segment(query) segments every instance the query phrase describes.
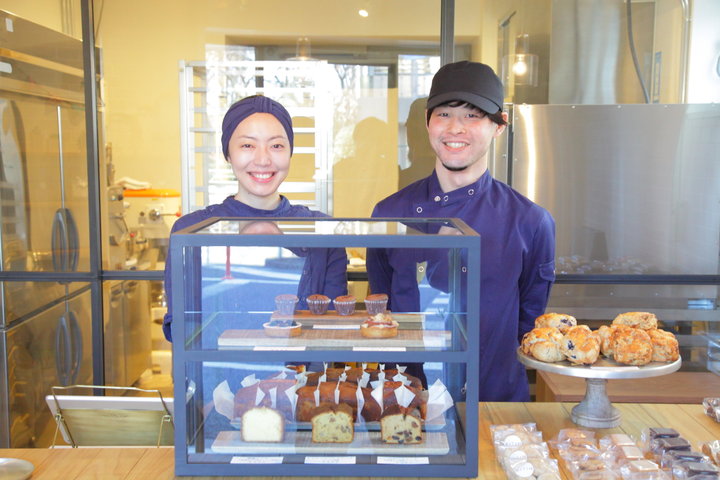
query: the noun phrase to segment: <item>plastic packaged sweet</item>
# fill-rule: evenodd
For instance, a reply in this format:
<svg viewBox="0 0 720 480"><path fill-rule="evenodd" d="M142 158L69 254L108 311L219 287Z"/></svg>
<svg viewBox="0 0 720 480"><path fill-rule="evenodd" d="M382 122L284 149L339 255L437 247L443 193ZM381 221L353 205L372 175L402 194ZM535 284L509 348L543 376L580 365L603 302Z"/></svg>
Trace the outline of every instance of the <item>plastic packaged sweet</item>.
<svg viewBox="0 0 720 480"><path fill-rule="evenodd" d="M506 463L503 468L508 478L515 479L525 479L530 480L534 479L543 480L547 480L560 479L560 472L557 460L546 457L535 457L524 460Z"/></svg>
<svg viewBox="0 0 720 480"><path fill-rule="evenodd" d="M499 447L507 447L520 446L525 444L538 443L542 443L542 433L537 430L536 424L531 423L525 424L491 425L490 429L496 449Z"/></svg>
<svg viewBox="0 0 720 480"><path fill-rule="evenodd" d="M657 463L644 459L642 460L636 460L628 462L619 468L624 480L670 480L670 475L663 471Z"/></svg>
<svg viewBox="0 0 720 480"><path fill-rule="evenodd" d="M660 458L660 466L665 469L671 469L676 463L683 462L711 462L711 459L706 455L700 452L694 451L682 451L672 450L664 453Z"/></svg>
<svg viewBox="0 0 720 480"><path fill-rule="evenodd" d="M682 437L673 437L669 438L656 438L650 442L650 450L657 458L661 458L663 454L669 451L691 451L691 446L689 442Z"/></svg>
<svg viewBox="0 0 720 480"><path fill-rule="evenodd" d="M559 430L557 437L551 442L557 445L563 444L567 444L573 442L576 444L580 443L581 440L590 440L595 441L595 433L594 431L575 428L566 428Z"/></svg>
<svg viewBox="0 0 720 480"><path fill-rule="evenodd" d="M532 443L515 446L503 446L500 444L496 445L496 454L501 465L507 470L510 465L538 459L547 459L551 455L546 442L541 443Z"/></svg>
<svg viewBox="0 0 720 480"><path fill-rule="evenodd" d="M636 445L616 445L608 449L608 452L612 457L615 463L619 466L630 461L645 459L644 455L640 448Z"/></svg>
<svg viewBox="0 0 720 480"><path fill-rule="evenodd" d="M622 433L615 433L613 434L609 434L599 439L600 448L604 449L608 449L614 446L624 446L622 445L630 446L628 445L636 446L636 444L632 437L626 434Z"/></svg>
<svg viewBox="0 0 720 480"><path fill-rule="evenodd" d="M714 464L720 466L720 440L715 440L713 441L704 443L701 445L701 449L704 454L707 455Z"/></svg>
<svg viewBox="0 0 720 480"><path fill-rule="evenodd" d="M716 421L720 421L720 417L718 415L720 412L720 397L708 397L703 399L703 406L705 413Z"/></svg>
<svg viewBox="0 0 720 480"><path fill-rule="evenodd" d="M583 471L579 472L578 476L574 477L575 480L616 480L620 478L619 473L615 471L607 469L608 470Z"/></svg>
<svg viewBox="0 0 720 480"><path fill-rule="evenodd" d="M705 478L720 478L720 468L709 462L694 462L679 462L672 467L673 478L680 480L686 480L695 479L696 477L701 475Z"/></svg>

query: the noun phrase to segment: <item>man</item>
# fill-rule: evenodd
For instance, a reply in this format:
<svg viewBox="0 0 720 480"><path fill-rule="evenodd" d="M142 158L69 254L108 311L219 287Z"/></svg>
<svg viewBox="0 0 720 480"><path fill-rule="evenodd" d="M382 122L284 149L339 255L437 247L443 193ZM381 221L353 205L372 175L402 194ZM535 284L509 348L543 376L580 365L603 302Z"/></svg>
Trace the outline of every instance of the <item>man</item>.
<svg viewBox="0 0 720 480"><path fill-rule="evenodd" d="M480 399L487 401L529 401L529 391L525 368L516 358L516 351L523 334L534 328L534 319L544 312L554 278L554 221L549 213L505 184L493 179L487 169L488 152L492 143L507 127L507 113L502 111L504 95L501 82L489 66L479 63L463 61L443 66L434 76L427 104L426 117L429 139L436 156L434 171L427 177L408 186L378 203L372 217L404 217L460 218L481 235L481 282L469 287L469 295L480 293ZM419 307L416 271L416 262L427 261L428 280L435 285L444 274L441 260L419 258L418 253L403 249L391 250L373 249L368 251L367 267L372 291L389 293L391 311L418 311Z"/></svg>

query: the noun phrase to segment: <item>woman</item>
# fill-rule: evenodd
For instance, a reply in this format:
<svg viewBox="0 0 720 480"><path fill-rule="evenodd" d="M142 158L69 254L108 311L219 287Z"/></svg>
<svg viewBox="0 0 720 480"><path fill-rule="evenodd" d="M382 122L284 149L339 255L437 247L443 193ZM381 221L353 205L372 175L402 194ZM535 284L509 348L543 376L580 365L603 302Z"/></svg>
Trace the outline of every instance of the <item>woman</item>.
<svg viewBox="0 0 720 480"><path fill-rule="evenodd" d="M260 218L303 217L323 217L327 215L303 206L293 205L277 191L280 185L288 175L294 140L291 117L288 112L280 103L263 96L251 96L234 103L223 118L221 142L225 159L231 166L238 183L238 193L228 197L221 203L187 214L176 221L172 229L172 233L211 217L249 217ZM298 253L306 258L297 294L300 299L300 308L304 308L306 296L319 293L332 298L347 293L346 263L347 257L344 249L323 249L317 248ZM167 339L172 341L171 330L172 317L170 259L168 255L165 266L165 290L169 312L164 317L163 330ZM269 298L268 309L273 307L273 299Z"/></svg>

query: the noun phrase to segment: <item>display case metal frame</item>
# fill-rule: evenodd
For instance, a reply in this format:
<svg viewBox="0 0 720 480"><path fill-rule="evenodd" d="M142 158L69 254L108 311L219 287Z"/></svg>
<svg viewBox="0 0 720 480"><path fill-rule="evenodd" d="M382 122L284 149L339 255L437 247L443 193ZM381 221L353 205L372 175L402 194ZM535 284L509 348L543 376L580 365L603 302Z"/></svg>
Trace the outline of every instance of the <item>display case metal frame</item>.
<svg viewBox="0 0 720 480"><path fill-rule="evenodd" d="M192 340L187 340L184 281L199 272L187 271L193 248L214 246L231 247L253 246L323 248L363 247L368 248L437 248L467 251L467 281L463 287L476 289L480 281L480 236L459 219L392 218L388 219L344 218L235 218L215 217L174 233L171 237L170 250L172 272L173 352L174 390L176 406L190 403L192 389L188 389L185 373L187 367L196 368L200 362L308 362L337 360L340 356L346 362L391 362L400 364L414 362L439 362L465 366L467 375L464 416L455 418L455 436L464 435L464 463L448 464L445 455L430 459L420 468L405 456L407 464L378 464L377 455L358 455L360 462L343 465L343 476L386 476L475 477L478 471L478 441L479 299L477 295L466 295L466 341L462 350L369 351L307 350L290 352L279 349L275 351L231 350L199 350ZM191 452L188 443L190 436L188 407L175 409L175 475L256 476L261 475L338 476L338 463L307 463L304 455L285 455L281 464L232 464L234 455ZM200 233L209 226L220 221L258 221L285 222L378 222L404 224L439 222L458 228L460 235L419 234L413 235L362 233L329 234L323 233L241 235L234 233ZM461 282L457 282L452 295L458 303ZM460 278L457 270L453 276Z"/></svg>

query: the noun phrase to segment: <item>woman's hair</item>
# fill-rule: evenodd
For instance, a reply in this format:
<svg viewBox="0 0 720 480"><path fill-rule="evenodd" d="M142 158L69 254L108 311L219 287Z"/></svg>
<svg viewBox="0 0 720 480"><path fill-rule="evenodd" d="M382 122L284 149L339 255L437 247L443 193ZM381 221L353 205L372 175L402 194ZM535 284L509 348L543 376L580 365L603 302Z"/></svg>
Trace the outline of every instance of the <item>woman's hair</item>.
<svg viewBox="0 0 720 480"><path fill-rule="evenodd" d="M429 122L431 115L435 108L442 106L448 106L452 108L461 107L468 107L479 112L485 116L498 125L506 125L509 123L502 117L502 109L493 114L491 114L480 108L468 102L461 100L455 100L443 103L431 109L427 109L426 119L426 123L430 123Z"/></svg>

